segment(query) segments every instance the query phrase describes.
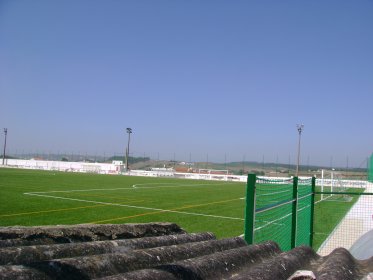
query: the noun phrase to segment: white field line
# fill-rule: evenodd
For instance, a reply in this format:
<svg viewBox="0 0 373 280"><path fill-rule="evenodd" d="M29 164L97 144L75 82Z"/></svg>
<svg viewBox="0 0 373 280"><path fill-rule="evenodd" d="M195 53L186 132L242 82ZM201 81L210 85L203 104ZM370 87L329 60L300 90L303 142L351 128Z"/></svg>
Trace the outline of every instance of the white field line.
<svg viewBox="0 0 373 280"><path fill-rule="evenodd" d="M260 230L272 224L279 225L279 226L283 226L285 224L280 223L276 223L276 222L288 217L289 216L293 214L291 213L288 214L277 219L273 221L268 222L264 222L266 223L260 227L254 229L254 232L258 230ZM297 212L299 212L305 209L305 208L309 208L311 206L307 206L299 209L297 209ZM243 234L238 237L244 237L244 234Z"/></svg>
<svg viewBox="0 0 373 280"><path fill-rule="evenodd" d="M272 224L283 226L285 224L279 223L275 223L278 221L283 220L283 219L288 217L292 215L292 213L290 213L277 219L269 222L265 222L265 224L260 227L254 229L254 231L260 230ZM301 212L303 210L307 208L310 208L310 206L305 206L305 207L297 209L297 212Z"/></svg>
<svg viewBox="0 0 373 280"><path fill-rule="evenodd" d="M113 203L97 201L88 200L72 198L60 197L61 196L48 195L48 193L59 193L78 192L100 190L109 190L130 189L134 189L136 185L134 185L130 188L126 188L104 189L96 189L80 190L60 191L38 192L34 192L24 193L24 195L36 196L41 197L53 198L57 199L74 201L90 203L97 204L113 206L132 208L138 209L142 209L154 211L174 213L189 215L198 216L217 218L224 219L235 220L239 220L244 221L244 219L242 218L231 217L225 216L205 214L189 212L163 209L148 207L130 205L126 204ZM196 186L193 184L191 185L182 185L185 186ZM200 184L203 185L214 185L212 184ZM150 185L148 184L140 184L143 185ZM169 187L171 186L166 186ZM179 186L174 186L177 187ZM147 187L142 187L145 188Z"/></svg>
<svg viewBox="0 0 373 280"><path fill-rule="evenodd" d="M129 205L125 204L112 203L96 201L80 199L62 197L49 195L34 193L23 193L26 195L43 197L60 199L74 201L83 202L113 206L125 207L138 209L142 209L155 211L164 212L176 213L181 214L199 216L210 217L217 218L235 220L243 220L241 221L245 220L241 218L222 216L197 213L180 211L163 209L147 207Z"/></svg>
<svg viewBox="0 0 373 280"><path fill-rule="evenodd" d="M285 224L277 223L275 223L286 218L292 215L292 213L290 213L277 219L269 222L265 222L267 223L265 224L260 227L254 229L254 231L261 230L261 229L266 227L272 224L281 225L281 226Z"/></svg>

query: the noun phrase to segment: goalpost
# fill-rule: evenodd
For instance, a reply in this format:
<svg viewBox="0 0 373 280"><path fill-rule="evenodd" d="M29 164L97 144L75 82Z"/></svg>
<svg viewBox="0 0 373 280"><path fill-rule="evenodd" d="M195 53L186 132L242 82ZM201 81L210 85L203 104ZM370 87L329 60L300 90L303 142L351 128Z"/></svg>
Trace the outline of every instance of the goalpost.
<svg viewBox="0 0 373 280"><path fill-rule="evenodd" d="M344 194L338 194L339 192L342 193L346 192L348 189L348 187L345 181L341 179L341 174L333 169L331 170L323 170L325 169L321 170L321 180L320 182L321 196L320 200L339 201L351 201L352 197L348 195ZM328 192L326 193L323 192Z"/></svg>

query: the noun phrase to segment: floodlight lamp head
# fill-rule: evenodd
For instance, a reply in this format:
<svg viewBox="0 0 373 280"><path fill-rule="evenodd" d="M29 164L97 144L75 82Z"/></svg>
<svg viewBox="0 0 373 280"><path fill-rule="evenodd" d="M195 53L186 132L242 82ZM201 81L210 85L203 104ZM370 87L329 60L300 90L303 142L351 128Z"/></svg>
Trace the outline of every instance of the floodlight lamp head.
<svg viewBox="0 0 373 280"><path fill-rule="evenodd" d="M6 136L7 132L7 128L4 128L4 133Z"/></svg>
<svg viewBox="0 0 373 280"><path fill-rule="evenodd" d="M304 128L304 125L302 124L297 124L297 129L300 134L303 130Z"/></svg>
<svg viewBox="0 0 373 280"><path fill-rule="evenodd" d="M132 133L132 128L126 128L127 133L130 133L128 134Z"/></svg>

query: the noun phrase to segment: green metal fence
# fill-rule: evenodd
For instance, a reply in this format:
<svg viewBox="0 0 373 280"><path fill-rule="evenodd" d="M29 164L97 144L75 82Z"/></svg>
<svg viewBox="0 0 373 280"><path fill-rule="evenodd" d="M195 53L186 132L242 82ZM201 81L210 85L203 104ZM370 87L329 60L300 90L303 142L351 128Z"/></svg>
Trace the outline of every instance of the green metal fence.
<svg viewBox="0 0 373 280"><path fill-rule="evenodd" d="M312 246L313 220L312 222L315 180L314 178L300 180L296 177L292 178L278 179L266 179L258 177L254 174L249 174L247 182L247 190L245 218L245 240L250 244L259 243L268 240L272 240L278 243L282 250L289 250L302 244Z"/></svg>
<svg viewBox="0 0 373 280"><path fill-rule="evenodd" d="M314 177L307 179L298 179L297 190L298 190L297 199L297 206L296 241L295 246L303 245L307 245L312 246L313 240L313 228L314 206L314 202L315 178ZM296 178L293 179L296 180Z"/></svg>
<svg viewBox="0 0 373 280"><path fill-rule="evenodd" d="M265 179L249 173L247 183L247 190L245 220L245 240L250 244L272 240L278 243L282 250L286 251L300 245L307 245L312 247L321 255L327 255L334 249L338 247L351 248L359 238L373 228L373 183L359 181L335 179L327 185L317 185L314 177L306 179L297 178L271 179Z"/></svg>

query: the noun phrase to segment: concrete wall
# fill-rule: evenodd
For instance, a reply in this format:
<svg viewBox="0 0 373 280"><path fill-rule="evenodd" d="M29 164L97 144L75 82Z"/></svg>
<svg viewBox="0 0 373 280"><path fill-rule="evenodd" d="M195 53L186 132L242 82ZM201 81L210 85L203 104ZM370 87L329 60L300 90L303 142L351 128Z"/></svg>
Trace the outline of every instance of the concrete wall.
<svg viewBox="0 0 373 280"><path fill-rule="evenodd" d="M70 172L95 173L104 174L120 174L123 168L123 165L117 164L99 163L77 162L54 161L40 160L30 160L10 159L6 159L5 163L7 167L21 168L26 169L49 170L61 171Z"/></svg>

